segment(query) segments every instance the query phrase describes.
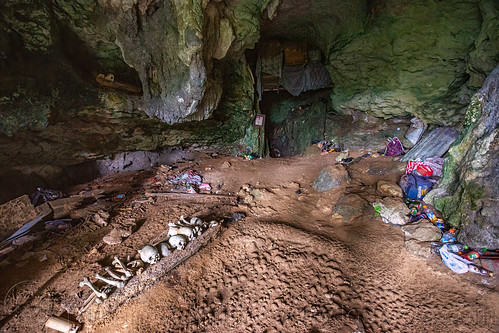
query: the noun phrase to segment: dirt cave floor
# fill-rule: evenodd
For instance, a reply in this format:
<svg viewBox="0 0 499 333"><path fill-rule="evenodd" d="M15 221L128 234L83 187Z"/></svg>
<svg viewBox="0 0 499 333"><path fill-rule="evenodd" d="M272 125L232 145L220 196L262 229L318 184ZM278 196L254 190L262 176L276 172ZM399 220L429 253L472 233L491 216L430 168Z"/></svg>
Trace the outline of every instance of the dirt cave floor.
<svg viewBox="0 0 499 333"><path fill-rule="evenodd" d="M0 259L0 332L49 332L43 325L52 314L79 321L83 332L420 332L499 332L499 303L497 277L489 278L469 273L460 276L449 270L434 253L429 260L405 251L403 234L399 227L383 223L371 209L366 209L348 223L332 216L332 209L344 194L355 193L369 202L381 196L374 185L380 180L397 182L406 165L388 157L366 158L347 168L352 181L330 191L317 193L311 185L321 169L336 162L337 153L322 156L311 148L305 155L291 158L251 160L200 152L196 159L178 162L172 170L162 167L140 172L111 176L67 189L66 194L79 199L67 214L79 223L61 233L44 233ZM158 242L168 229L168 222L176 222L182 216L221 221L211 239L182 262L161 273L163 258L154 274L149 273L156 265L146 266L141 275L147 283L147 287L139 288L124 300L116 301L120 293L111 294L102 304L92 304L83 315L77 311L91 291L86 287L80 288L79 283L86 276L95 281L94 275L110 265L114 256L133 259L144 245ZM147 192L165 191L162 181L166 176L190 168L199 172L217 195L143 196ZM118 245L107 245L102 239L114 229L126 228L129 223L134 226ZM109 212L109 226L98 226L88 218L99 211ZM230 219L233 213L243 213L247 216L235 222ZM351 152L351 156L360 156L365 152Z"/></svg>

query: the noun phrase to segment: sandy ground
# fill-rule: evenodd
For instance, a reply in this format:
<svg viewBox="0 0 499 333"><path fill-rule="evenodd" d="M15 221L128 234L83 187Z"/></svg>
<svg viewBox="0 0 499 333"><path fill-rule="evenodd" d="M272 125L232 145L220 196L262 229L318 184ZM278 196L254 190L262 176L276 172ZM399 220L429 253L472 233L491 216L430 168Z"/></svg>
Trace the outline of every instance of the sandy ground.
<svg viewBox="0 0 499 333"><path fill-rule="evenodd" d="M122 258L136 255L136 250L157 239L168 227L167 223L178 220L180 215L201 217L205 219L227 219L235 212L245 212L247 217L236 222L225 223L219 236L174 270L163 276L150 288L138 294L103 319L84 323L83 332L419 332L498 332L499 304L497 278L486 278L473 274L457 275L445 267L437 255L427 260L405 251L401 228L385 224L370 211L348 223L331 217L331 210L345 193L357 193L369 201L379 196L373 185L380 179L396 181L402 166L388 158L368 158L349 168L352 180L339 188L323 193L316 193L311 185L321 169L335 162L336 154L321 156L312 148L305 156L283 159L244 160L236 157L216 156L200 153L198 158L178 165L178 169L170 171L161 168L80 185L66 192L90 198L70 212L71 218L86 217L102 208L111 214L111 225L98 229L87 220L61 234L46 234L38 240L24 245L0 261L0 302L1 332L39 332L49 316L54 315L75 319L77 313L68 313L61 306L70 298L86 298L90 292L77 286L84 276L92 277L116 255ZM179 199L156 198L147 200L141 196L145 191L161 189L152 177L189 167L199 171L219 194L240 196L238 204L215 198L197 202ZM134 232L119 245L105 245L101 239L113 228L130 220L137 222ZM117 194L127 194L123 200Z"/></svg>

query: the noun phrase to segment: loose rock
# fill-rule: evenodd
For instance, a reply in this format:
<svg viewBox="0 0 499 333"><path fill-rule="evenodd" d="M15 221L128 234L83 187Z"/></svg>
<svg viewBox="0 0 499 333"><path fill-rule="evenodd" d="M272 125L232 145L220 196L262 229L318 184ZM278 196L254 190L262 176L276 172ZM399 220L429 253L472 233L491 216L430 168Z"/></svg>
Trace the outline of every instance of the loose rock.
<svg viewBox="0 0 499 333"><path fill-rule="evenodd" d="M356 194L349 194L342 197L334 208L332 218L340 218L346 223L350 222L357 217L361 216L365 211L368 206L367 201L363 199L363 198Z"/></svg>
<svg viewBox="0 0 499 333"><path fill-rule="evenodd" d="M396 198L387 197L381 200L378 200L372 203L373 207L379 207L379 213L385 223L389 223L399 225L406 225L409 221L408 215L410 211L403 201L402 199Z"/></svg>
<svg viewBox="0 0 499 333"><path fill-rule="evenodd" d="M416 224L405 225L402 227L406 240L413 239L415 240L429 242L434 241L438 241L441 237L441 230L430 222L426 220L420 220L424 222Z"/></svg>
<svg viewBox="0 0 499 333"><path fill-rule="evenodd" d="M320 172L313 184L313 187L319 192L324 192L332 189L339 186L344 183L350 180L350 178L345 168L339 165L335 165L333 166L328 166L322 170Z"/></svg>
<svg viewBox="0 0 499 333"><path fill-rule="evenodd" d="M377 183L377 190L383 194L387 196L397 197L399 198L403 198L403 192L402 190L397 184L385 181L382 180Z"/></svg>

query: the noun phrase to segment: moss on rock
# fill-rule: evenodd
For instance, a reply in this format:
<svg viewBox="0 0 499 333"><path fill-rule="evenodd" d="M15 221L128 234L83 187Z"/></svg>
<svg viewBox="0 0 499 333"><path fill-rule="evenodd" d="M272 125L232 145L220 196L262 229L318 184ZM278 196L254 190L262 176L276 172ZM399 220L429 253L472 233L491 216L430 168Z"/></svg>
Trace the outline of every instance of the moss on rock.
<svg viewBox="0 0 499 333"><path fill-rule="evenodd" d="M363 33L356 37L345 47L330 53L328 57L331 76L335 87L331 98L336 109L351 108L369 112L379 117L387 118L392 116L413 114L427 122L445 125L453 124L459 121L463 114L463 108L471 93L463 88L468 78L465 74L467 53L481 29L481 18L479 9L474 1L464 1L457 3L453 1L438 1L427 0L418 2L408 1L385 1Z"/></svg>

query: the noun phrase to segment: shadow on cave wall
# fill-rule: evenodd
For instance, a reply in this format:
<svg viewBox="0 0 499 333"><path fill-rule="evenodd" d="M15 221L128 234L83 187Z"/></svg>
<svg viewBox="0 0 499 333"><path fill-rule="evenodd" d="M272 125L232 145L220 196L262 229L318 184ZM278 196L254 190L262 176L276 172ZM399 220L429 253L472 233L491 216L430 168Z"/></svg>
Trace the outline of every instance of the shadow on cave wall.
<svg viewBox="0 0 499 333"><path fill-rule="evenodd" d="M164 164L174 164L182 160L192 160L195 156L190 150L179 148L168 148L161 151L143 151L125 152L116 154L111 158L89 161L74 165L62 167L48 165L28 166L16 168L6 168L0 171L0 204L25 194L29 194L35 192L38 187L61 190L73 185L80 184L91 181L104 176L128 172L134 172L142 170L146 170Z"/></svg>

